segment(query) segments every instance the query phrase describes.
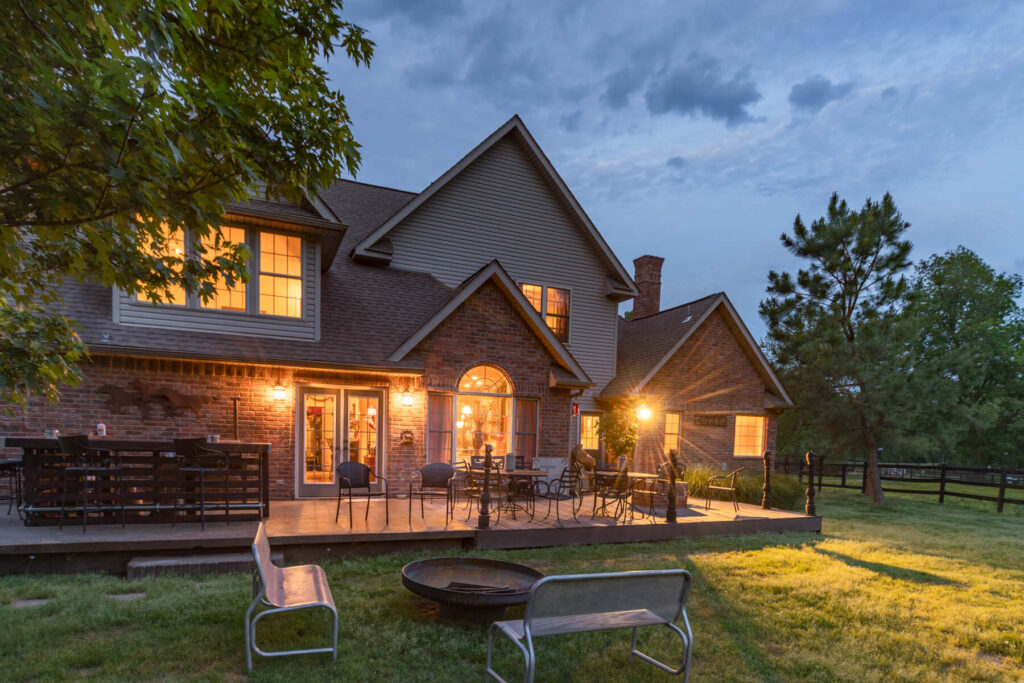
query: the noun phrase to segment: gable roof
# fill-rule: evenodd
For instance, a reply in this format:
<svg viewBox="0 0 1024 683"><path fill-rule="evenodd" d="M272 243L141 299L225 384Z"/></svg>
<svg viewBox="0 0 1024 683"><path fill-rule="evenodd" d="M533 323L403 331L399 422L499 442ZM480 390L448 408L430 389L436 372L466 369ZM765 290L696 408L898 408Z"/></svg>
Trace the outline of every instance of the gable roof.
<svg viewBox="0 0 1024 683"><path fill-rule="evenodd" d="M424 339L452 314L473 294L489 281L495 283L523 317L534 333L560 365L573 376L566 380L574 387L595 385L569 351L554 334L522 293L520 289L497 260L493 260L468 278L455 289L447 302L410 336L397 347L387 360L395 363L400 362ZM553 373L554 380L557 384L562 373Z"/></svg>
<svg viewBox="0 0 1024 683"><path fill-rule="evenodd" d="M794 405L754 339L724 292L719 292L700 299L635 320L619 319L618 355L616 377L602 390L600 397L607 398L640 392L657 373L716 309L721 308L732 321L754 362L754 367L761 375L770 391L778 397L784 406Z"/></svg>
<svg viewBox="0 0 1024 683"><path fill-rule="evenodd" d="M609 295L622 300L636 296L637 290L630 276L538 145L517 114L495 131L437 179L357 243L350 254L357 260L388 263L391 257L389 245L386 241L388 234L417 209L440 191L454 178L506 136L515 136L530 157L543 177L552 187L594 245L611 272L615 274L614 286L609 288Z"/></svg>

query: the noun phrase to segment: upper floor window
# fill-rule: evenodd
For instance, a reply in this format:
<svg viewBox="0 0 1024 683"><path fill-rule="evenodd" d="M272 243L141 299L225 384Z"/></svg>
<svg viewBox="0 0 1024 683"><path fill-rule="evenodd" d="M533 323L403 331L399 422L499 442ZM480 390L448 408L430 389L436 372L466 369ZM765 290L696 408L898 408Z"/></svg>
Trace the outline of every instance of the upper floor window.
<svg viewBox="0 0 1024 683"><path fill-rule="evenodd" d="M292 317L301 317L302 313L302 238L273 233L261 232L260 237L259 313L264 314Z"/></svg>
<svg viewBox="0 0 1024 683"><path fill-rule="evenodd" d="M520 287L524 295L534 308L543 315L548 326L559 340L564 343L568 342L569 336L570 307L570 291L567 289L534 284L521 283Z"/></svg>
<svg viewBox="0 0 1024 683"><path fill-rule="evenodd" d="M214 282L215 294L205 303L196 295L188 295L181 285L170 287L165 303L186 307L298 318L303 316L303 246L301 237L267 231L223 226L219 240L213 235L204 237L201 244L208 260L227 254L233 244L247 244L255 257L250 264L251 273L258 276L251 279L248 288L246 283L238 281L229 286L224 278L218 277ZM184 230L165 226L166 238L161 249L150 248L151 253L171 257L184 258L190 246L196 244ZM138 300L151 301L140 294ZM180 264L175 268L180 272Z"/></svg>
<svg viewBox="0 0 1024 683"><path fill-rule="evenodd" d="M766 418L762 416L735 415L734 456L762 456L765 444Z"/></svg>
<svg viewBox="0 0 1024 683"><path fill-rule="evenodd" d="M208 302L199 302L203 308L246 312L246 283L237 281L233 286L228 286L223 277L218 277L214 283L216 290L215 295ZM212 259L226 254L230 252L229 244L244 244L246 240L245 229L236 227L221 227L221 239L219 244L213 234L202 239L202 243L208 257Z"/></svg>
<svg viewBox="0 0 1024 683"><path fill-rule="evenodd" d="M151 244L147 246L145 250L149 255L162 259L184 259L186 252L186 241L184 229L178 228L172 229L166 224L161 225L165 238L162 247ZM167 289L164 304L185 306L187 302L186 290L180 285L173 285ZM154 300L147 297L141 292L138 297L141 301L153 302ZM171 265L171 271L181 273L181 264Z"/></svg>

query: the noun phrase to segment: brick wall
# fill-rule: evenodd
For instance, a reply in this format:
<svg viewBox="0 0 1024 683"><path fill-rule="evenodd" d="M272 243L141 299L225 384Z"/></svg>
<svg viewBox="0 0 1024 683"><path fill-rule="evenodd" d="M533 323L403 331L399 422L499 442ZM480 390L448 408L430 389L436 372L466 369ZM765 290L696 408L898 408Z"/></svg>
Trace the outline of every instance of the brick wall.
<svg viewBox="0 0 1024 683"><path fill-rule="evenodd" d="M733 457L735 414L759 415L767 417L766 449L774 451L776 434L776 418L774 412L765 409L765 384L750 358L745 354L732 323L719 309L715 311L659 371L644 390L645 400L652 413L651 420L641 424L637 453L637 467L650 471L660 462L664 441L665 411L678 411L682 413L682 450L680 455L682 462L718 467L723 463L729 470L739 466L760 467L760 458ZM694 418L696 414L725 415L725 426L696 425Z"/></svg>
<svg viewBox="0 0 1024 683"><path fill-rule="evenodd" d="M566 457L571 406L570 391L547 388L552 357L497 287L487 284L419 345L426 368L425 377L402 376L193 361L99 356L83 367L84 380L79 387L65 389L59 404L33 399L27 411L16 410L12 415L0 415L0 436L39 436L47 429L58 428L65 434L92 433L100 420L107 426L108 435L123 438L151 439L218 434L224 439L233 438L233 396L239 396L239 440L271 443L270 476L272 499L291 499L295 490L295 404L297 387L305 384L369 388L383 390L386 402L385 473L395 493L406 492L411 475L426 462L426 388L453 391L461 375L472 366L486 362L500 367L510 375L517 394L539 399L539 456ZM146 416L134 405L114 409L100 388L106 385L129 389L135 381L151 389L173 389L184 395L204 398L200 416L188 410L174 416L156 403L149 403ZM284 401L273 400L272 388L280 382L287 389ZM412 406L402 404L405 391L411 395ZM402 439L406 431L412 439Z"/></svg>
<svg viewBox="0 0 1024 683"><path fill-rule="evenodd" d="M484 363L496 365L510 376L516 395L540 399L538 456L566 458L569 450L569 422L571 418L571 399L569 390L549 388L550 366L555 361L516 309L493 283L486 283L419 345L425 367L424 383L429 390L450 392L455 390L460 377L473 366Z"/></svg>

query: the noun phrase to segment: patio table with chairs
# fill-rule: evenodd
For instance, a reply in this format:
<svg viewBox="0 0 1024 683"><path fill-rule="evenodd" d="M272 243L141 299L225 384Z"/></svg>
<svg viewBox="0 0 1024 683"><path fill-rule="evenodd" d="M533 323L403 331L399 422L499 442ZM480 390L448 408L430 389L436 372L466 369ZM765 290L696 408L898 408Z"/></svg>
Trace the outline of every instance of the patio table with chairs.
<svg viewBox="0 0 1024 683"><path fill-rule="evenodd" d="M21 449L20 509L26 526L61 525L72 520L86 530L89 524L123 524L180 522L233 521L253 521L269 516L269 444L228 441L209 443L204 439L133 440L79 435L60 438L30 437L5 437L2 446Z"/></svg>

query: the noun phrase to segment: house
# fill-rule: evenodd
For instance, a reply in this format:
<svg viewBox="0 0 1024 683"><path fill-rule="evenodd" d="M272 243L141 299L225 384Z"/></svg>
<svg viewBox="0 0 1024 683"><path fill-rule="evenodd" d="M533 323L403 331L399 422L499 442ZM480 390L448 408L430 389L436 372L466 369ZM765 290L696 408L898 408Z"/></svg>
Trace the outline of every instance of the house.
<svg viewBox="0 0 1024 683"><path fill-rule="evenodd" d="M792 403L724 293L660 311L660 259L648 255L636 260L636 280L624 268L518 117L513 117L419 194L343 180L298 204L257 199L227 207L223 227L232 241L245 241L253 253L250 283L232 288L218 282L217 297L205 304L183 291L159 305L94 285L67 285L64 300L92 354L81 386L65 390L59 405L34 400L25 413L1 418L4 435L33 435L57 427L65 433L90 432L102 421L109 434L131 439L216 434L222 438L271 443L270 490L276 499L335 495L334 467L340 458L365 462L399 488L425 463L467 459L487 445L558 473L576 442L601 455L597 429L601 413L619 396L641 395L652 415L642 428L637 466L653 470L665 449L676 448L684 460L718 466L757 457L774 446L776 413ZM634 298L632 319L620 318L618 308ZM178 232L173 248L189 249L188 235Z"/></svg>

